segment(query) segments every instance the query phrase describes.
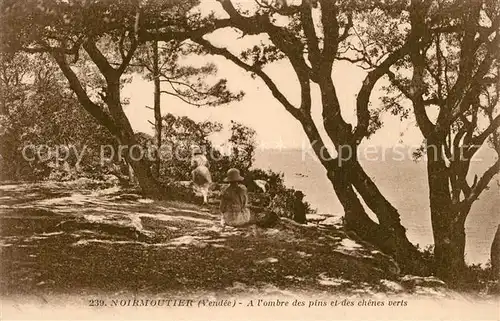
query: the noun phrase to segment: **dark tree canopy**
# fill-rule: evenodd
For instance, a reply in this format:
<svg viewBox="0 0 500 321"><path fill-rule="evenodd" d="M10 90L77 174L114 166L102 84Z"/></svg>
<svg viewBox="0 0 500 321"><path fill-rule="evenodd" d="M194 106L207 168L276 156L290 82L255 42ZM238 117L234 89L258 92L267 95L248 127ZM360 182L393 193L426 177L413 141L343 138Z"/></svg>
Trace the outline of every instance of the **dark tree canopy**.
<svg viewBox="0 0 500 321"><path fill-rule="evenodd" d="M203 24L206 19L201 19L199 14L191 10L199 2L193 1L36 1L2 1L0 17L4 26L0 43L3 52L47 53L55 60L81 105L103 126L117 139L118 143L129 147L138 144L131 125L123 110L123 104L127 102L121 97L121 89L125 79L124 74L130 70L131 63L141 45L146 41L153 41L158 31L167 36L160 40L173 51L182 49L174 43L187 39L192 30ZM224 80L216 82L211 88L192 86L178 79L179 84L185 88L173 87L173 94L182 99L187 96L196 99L207 97L219 97L209 103L215 104L241 98L241 93L233 94L228 91ZM149 164L146 160L133 160L130 154L125 158L132 167L144 192L150 196L158 198L162 197L162 191L151 172ZM198 72L213 73L213 68L198 70L191 68L185 68L177 71L188 77ZM88 87L82 74L88 68L93 68L94 88ZM166 77L174 77L178 75L174 71ZM214 29L211 25L202 30ZM92 61L92 67L86 63Z"/></svg>

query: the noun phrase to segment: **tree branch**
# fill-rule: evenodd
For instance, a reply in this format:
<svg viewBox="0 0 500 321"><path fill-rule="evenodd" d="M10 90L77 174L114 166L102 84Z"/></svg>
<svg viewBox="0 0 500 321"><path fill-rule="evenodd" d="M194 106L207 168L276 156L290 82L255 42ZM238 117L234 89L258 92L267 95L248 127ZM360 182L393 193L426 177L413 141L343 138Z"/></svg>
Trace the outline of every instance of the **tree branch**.
<svg viewBox="0 0 500 321"><path fill-rule="evenodd" d="M424 75L425 71L425 59L422 52L422 48L430 41L428 30L426 29L424 16L427 9L426 4L416 1L411 3L410 18L412 29L410 34L408 40L412 45L410 49L410 56L413 66L413 70L410 88L409 92L412 98L414 112L415 114L417 123L424 137L427 138L433 133L435 127L430 120L426 112L426 106L423 97L425 90L425 79Z"/></svg>
<svg viewBox="0 0 500 321"><path fill-rule="evenodd" d="M370 117L368 107L371 93L377 81L383 76L389 72L389 68L395 63L406 55L409 51L409 45L407 42L405 45L391 53L382 63L367 74L359 91L357 97L357 114L358 124L355 131L355 138L358 142L363 137L365 137L368 133L368 129Z"/></svg>
<svg viewBox="0 0 500 321"><path fill-rule="evenodd" d="M139 31L141 16L141 10L140 6L139 6L136 11L133 35L129 36L131 43L129 50L124 57L122 52L122 62L117 71L119 75L122 75L128 66L138 46L139 42Z"/></svg>
<svg viewBox="0 0 500 321"><path fill-rule="evenodd" d="M127 53L123 59L122 62L116 71L117 71L118 75L122 75L128 66L138 46L138 40L137 42L135 35L134 37L130 37L131 39L131 45Z"/></svg>
<svg viewBox="0 0 500 321"><path fill-rule="evenodd" d="M487 187L489 183L494 176L500 172L500 159L497 159L495 163L490 167L488 169L478 181L473 186L471 190L470 194L465 201L468 204L472 204Z"/></svg>
<svg viewBox="0 0 500 321"><path fill-rule="evenodd" d="M104 126L116 137L120 133L115 123L111 117L98 105L91 101L87 94L85 90L82 86L78 78L69 65L63 52L52 52L51 54L60 68L70 85L70 86L75 93L80 104L97 120Z"/></svg>
<svg viewBox="0 0 500 321"><path fill-rule="evenodd" d="M174 89L175 93L168 91L164 90L160 91L160 93L165 94L167 94L175 97L190 105L197 106L195 107L200 107L204 105L204 104L192 102L184 97L186 96L178 92Z"/></svg>
<svg viewBox="0 0 500 321"><path fill-rule="evenodd" d="M240 29L244 34L254 34L267 33L275 46L287 55L291 62L302 70L307 70L310 79L316 82L317 78L316 73L308 67L303 57L304 47L301 41L291 33L282 28L276 26L272 24L268 15L266 14L258 14L251 17L246 17L241 15L232 4L231 0L216 0L221 4L223 8L230 16L230 26Z"/></svg>
<svg viewBox="0 0 500 321"><path fill-rule="evenodd" d="M213 45L208 41L200 37L201 38L193 38L192 40L203 46L208 49L211 53L223 56L234 63L238 66L249 72L254 73L260 77L271 91L273 95L285 108L289 112L298 120L303 118L301 111L290 103L277 87L275 83L272 80L267 74L257 67L249 65L245 63L240 59L226 49L217 47Z"/></svg>
<svg viewBox="0 0 500 321"><path fill-rule="evenodd" d="M443 124L451 123L455 120L468 109L470 105L480 93L485 84L491 83L491 78L485 77L489 71L491 65L495 58L494 53L489 51L484 59L483 59L476 72L470 81L468 88L461 88L460 94L455 94L454 97L450 96L447 99L447 103L448 107L451 111L451 117ZM500 42L500 35L496 37L499 44Z"/></svg>
<svg viewBox="0 0 500 321"><path fill-rule="evenodd" d="M156 41L161 41L168 42L174 40L179 41L183 41L192 38L202 37L204 35L212 32L218 29L229 27L233 26L231 19L218 19L213 21L213 23L193 30L175 31L170 30L166 31L157 31L159 30L149 31L145 29L147 28L142 28L139 32L139 42Z"/></svg>
<svg viewBox="0 0 500 321"><path fill-rule="evenodd" d="M496 32L496 34L492 41L486 44L486 54L473 75L473 68L475 64L471 61L475 56L476 49L469 48L474 40L476 34L470 35L467 32L467 36L462 42L461 52L463 51L460 61L460 72L457 80L451 90L447 98L447 108L450 112L450 117L443 120L444 125L452 123L461 114L469 107L470 103L480 92L482 87L487 81L485 77L489 71L490 67L494 60L498 58L497 55L499 50L500 38L500 32Z"/></svg>
<svg viewBox="0 0 500 321"><path fill-rule="evenodd" d="M352 14L348 14L347 18L348 20L347 24L346 25L342 34L339 38L339 42L346 40L349 35L349 31L353 26L353 18Z"/></svg>
<svg viewBox="0 0 500 321"><path fill-rule="evenodd" d="M337 9L333 1L325 0L320 0L321 8L321 19L323 27L324 37L324 43L322 53L322 62L321 69L325 69L325 73L331 74L332 65L334 60L337 55L339 40L339 26L337 18Z"/></svg>
<svg viewBox="0 0 500 321"><path fill-rule="evenodd" d="M470 152L475 151L484 143L484 141L500 127L500 115L497 115L489 125L483 132L476 136L472 138L471 143L473 144L469 147Z"/></svg>
<svg viewBox="0 0 500 321"><path fill-rule="evenodd" d="M83 45L84 48L89 55L92 60L106 79L106 80L110 80L115 78L119 75L116 70L110 65L106 58L97 47L94 41L90 39L86 41Z"/></svg>
<svg viewBox="0 0 500 321"><path fill-rule="evenodd" d="M308 57L314 72L318 71L320 60L320 52L318 38L316 34L313 20L312 15L312 9L311 5L309 1L303 1L300 7L301 17L301 22L306 38L308 49Z"/></svg>

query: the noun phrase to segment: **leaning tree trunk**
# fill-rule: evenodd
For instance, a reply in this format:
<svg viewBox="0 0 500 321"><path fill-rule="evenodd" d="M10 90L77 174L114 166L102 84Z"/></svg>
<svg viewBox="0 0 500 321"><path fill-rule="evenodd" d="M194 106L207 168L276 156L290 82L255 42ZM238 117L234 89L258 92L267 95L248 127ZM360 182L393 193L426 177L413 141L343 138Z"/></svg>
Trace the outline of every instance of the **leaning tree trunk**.
<svg viewBox="0 0 500 321"><path fill-rule="evenodd" d="M405 228L401 225L399 213L382 194L372 180L364 171L357 159L357 155L359 140L355 136L351 125L345 122L341 115L340 105L335 91L335 87L331 78L331 70L326 70L321 72L319 83L323 107L323 123L326 132L334 144L338 153L338 167L337 174L327 167L330 179L338 196L343 193L344 202L341 202L346 212L346 222L348 226L363 238L381 249L387 254L393 256L404 272L413 273L427 273L419 268L423 267L420 254L407 237ZM356 191L366 204L378 218L378 224L371 220L366 213L362 205L353 211L348 208L358 201ZM339 176L344 178L343 187L337 186ZM343 191L347 186L353 189L353 193ZM318 140L311 140L312 143Z"/></svg>
<svg viewBox="0 0 500 321"><path fill-rule="evenodd" d="M347 229L355 231L358 236L371 243L377 239L382 246L380 248L388 249L387 247L382 245L386 242L381 242L380 228L367 214L356 194L353 187L350 182L348 171L337 167L330 171L328 177L332 184L335 192L344 209L345 215L345 223Z"/></svg>
<svg viewBox="0 0 500 321"><path fill-rule="evenodd" d="M499 280L500 278L500 225L498 225L497 228L494 238L493 242L492 242L490 255L492 271L492 277L495 279Z"/></svg>
<svg viewBox="0 0 500 321"><path fill-rule="evenodd" d="M412 243L407 238L405 228L401 225L398 212L382 194L357 162L354 162L348 165L346 164L338 169L333 171L329 178L332 183L341 203L344 207L345 213L346 228L354 231L363 239L376 246L385 253L392 256L398 263L403 273L418 274L427 274L430 272L428 268L422 264L421 255ZM358 198L356 192L361 196L363 200L379 219L379 223L374 222L368 215Z"/></svg>
<svg viewBox="0 0 500 321"><path fill-rule="evenodd" d="M125 128L120 130L121 134L118 140L122 146L126 146L128 150L125 155L126 162L131 166L136 179L144 195L156 199L160 199L164 197L160 185L154 176L150 168L149 162L142 154L144 153L139 151L139 145L135 138L131 128ZM118 127L127 126L123 119L117 122ZM130 127L129 123L128 127Z"/></svg>
<svg viewBox="0 0 500 321"><path fill-rule="evenodd" d="M445 163L442 153L442 145L437 141L429 139L427 149L427 165L431 219L434 241L434 268L436 276L452 284L457 284L460 280L465 270L465 262L464 258L465 252L465 219L469 209L461 209L453 205L449 183L449 170Z"/></svg>
<svg viewBox="0 0 500 321"><path fill-rule="evenodd" d="M427 274L429 270L421 264L421 255L408 239L404 228L401 224L398 212L382 194L358 162L349 155L341 155L342 151L351 153L352 149L347 150L342 148L338 149L340 154L337 159L332 160L312 120L308 118L303 118L301 123L315 153L327 171L327 175L345 212L346 228L353 231L362 239L378 247L385 253L394 257L404 273ZM379 221L379 225L369 217L358 197L358 193L368 206L375 214ZM339 158L346 161L339 164Z"/></svg>
<svg viewBox="0 0 500 321"><path fill-rule="evenodd" d="M372 236L371 242L379 247L385 252L393 256L404 272L415 274L430 274L430 269L421 262L421 254L413 244L408 240L405 229L400 220L400 216L397 210L383 195L372 180L366 173L359 163L355 160L348 169L350 181L365 203L377 217L379 222L377 225L377 234ZM355 225L354 229L359 229Z"/></svg>
<svg viewBox="0 0 500 321"><path fill-rule="evenodd" d="M116 135L120 145L126 147L125 159L132 168L136 178L145 196L157 199L163 198L165 196L162 191L161 186L155 178L150 168L150 164L146 152L136 139L132 128L122 108L120 97L120 84L118 79L115 81L108 81L108 87L106 101L117 129Z"/></svg>
<svg viewBox="0 0 500 321"><path fill-rule="evenodd" d="M151 172L148 160L144 157L135 157L138 155L131 155L131 150L139 153L139 146L134 134L133 130L122 108L120 94L120 73L116 70L110 67L93 43L87 43L86 51L92 56L94 61L102 71L107 84L106 91L106 95L103 95L103 99L109 109L109 114L98 105L91 101L77 76L71 68L66 59L64 53L56 51L51 53L64 74L82 106L103 126L115 137L120 145L128 148L125 158L127 162L132 166L140 186L143 192L146 196L158 199L165 196L160 185L154 177ZM116 152L121 152L120 148Z"/></svg>

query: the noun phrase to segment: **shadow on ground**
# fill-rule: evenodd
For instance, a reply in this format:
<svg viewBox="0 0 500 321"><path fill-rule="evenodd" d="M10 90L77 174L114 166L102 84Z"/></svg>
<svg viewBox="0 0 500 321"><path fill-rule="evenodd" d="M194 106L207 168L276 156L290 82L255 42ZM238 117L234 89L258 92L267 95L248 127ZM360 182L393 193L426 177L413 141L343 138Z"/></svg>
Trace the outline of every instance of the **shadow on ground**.
<svg viewBox="0 0 500 321"><path fill-rule="evenodd" d="M94 190L66 184L42 183L0 185L0 242L2 269L0 287L2 296L33 294L85 294L104 293L115 294L130 293L153 294L178 292L221 291L227 293L261 291L309 291L350 293L356 295L383 293L412 293L443 297L453 295L440 280L398 275L398 267L391 259L368 245L357 242L346 235L335 218L327 219L324 224L303 226L285 219L273 228L259 230L257 236L244 229L231 229L221 232L218 225L219 218L215 207L203 208L195 205L178 202L149 200L116 187Z"/></svg>

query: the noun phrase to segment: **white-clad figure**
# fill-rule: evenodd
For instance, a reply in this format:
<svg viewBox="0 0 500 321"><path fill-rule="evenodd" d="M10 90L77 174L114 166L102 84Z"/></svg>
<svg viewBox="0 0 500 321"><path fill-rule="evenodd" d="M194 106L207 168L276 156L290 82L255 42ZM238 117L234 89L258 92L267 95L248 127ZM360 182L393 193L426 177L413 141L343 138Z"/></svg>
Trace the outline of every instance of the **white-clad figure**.
<svg viewBox="0 0 500 321"><path fill-rule="evenodd" d="M191 161L192 177L193 186L194 190L197 195L201 194L203 197L203 204L208 204L208 194L210 186L212 182L211 174L208 168L208 160L199 147L193 148Z"/></svg>

